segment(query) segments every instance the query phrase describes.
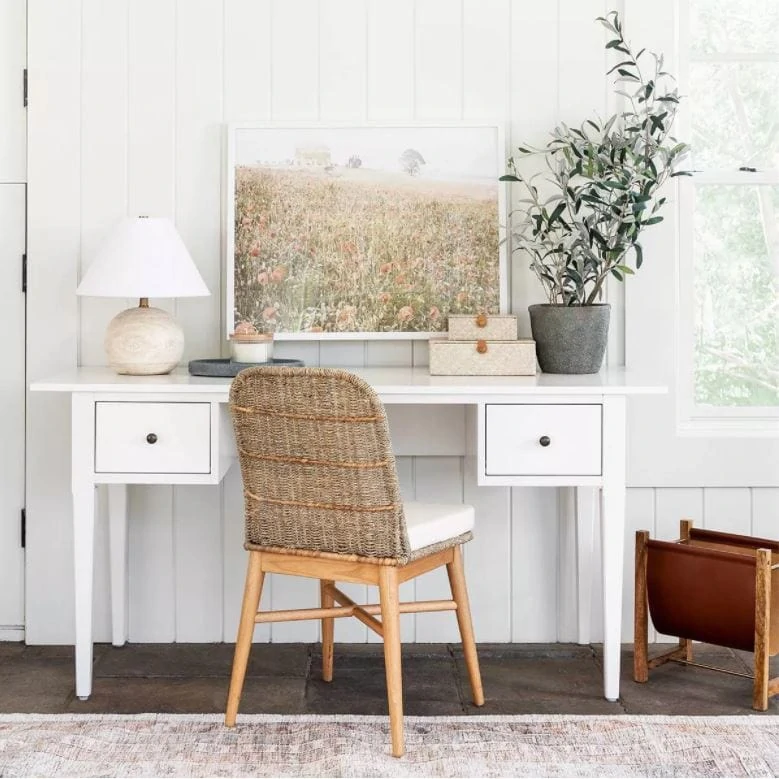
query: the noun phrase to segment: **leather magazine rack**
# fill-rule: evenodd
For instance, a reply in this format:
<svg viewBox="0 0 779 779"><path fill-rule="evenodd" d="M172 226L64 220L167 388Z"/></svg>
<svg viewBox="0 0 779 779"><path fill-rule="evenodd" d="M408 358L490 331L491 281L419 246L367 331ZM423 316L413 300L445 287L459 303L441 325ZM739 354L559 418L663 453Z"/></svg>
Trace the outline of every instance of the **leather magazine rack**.
<svg viewBox="0 0 779 779"><path fill-rule="evenodd" d="M770 697L779 693L779 677L769 679L769 657L779 653L779 542L758 538L692 528L692 521L681 520L679 541L673 542L650 540L648 531L637 531L635 558L635 610L634 681L647 682L649 670L670 661L753 678L753 709L765 711ZM754 652L754 675L744 674L693 662L693 640ZM653 659L648 657L648 620L649 616L659 633L679 637L679 645Z"/></svg>

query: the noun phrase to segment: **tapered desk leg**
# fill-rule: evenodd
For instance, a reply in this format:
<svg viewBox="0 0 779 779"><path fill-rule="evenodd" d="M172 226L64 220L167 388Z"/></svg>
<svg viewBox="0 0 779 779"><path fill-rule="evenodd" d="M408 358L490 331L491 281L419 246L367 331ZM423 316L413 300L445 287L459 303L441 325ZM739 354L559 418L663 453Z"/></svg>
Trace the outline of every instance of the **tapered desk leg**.
<svg viewBox="0 0 779 779"><path fill-rule="evenodd" d="M603 410L603 486L601 492L601 526L603 601L604 694L608 700L615 701L619 698L620 682L622 599L624 555L625 475L626 438L625 397L614 397L605 400Z"/></svg>
<svg viewBox="0 0 779 779"><path fill-rule="evenodd" d="M123 646L127 641L128 623L128 586L127 582L128 560L128 490L126 485L107 485L108 499L110 559L111 605L112 613L112 644L117 647Z"/></svg>
<svg viewBox="0 0 779 779"><path fill-rule="evenodd" d="M89 482L73 486L74 565L75 573L75 616L76 696L83 701L90 696L92 688L92 670L93 648L92 625L94 553L95 489L94 483Z"/></svg>

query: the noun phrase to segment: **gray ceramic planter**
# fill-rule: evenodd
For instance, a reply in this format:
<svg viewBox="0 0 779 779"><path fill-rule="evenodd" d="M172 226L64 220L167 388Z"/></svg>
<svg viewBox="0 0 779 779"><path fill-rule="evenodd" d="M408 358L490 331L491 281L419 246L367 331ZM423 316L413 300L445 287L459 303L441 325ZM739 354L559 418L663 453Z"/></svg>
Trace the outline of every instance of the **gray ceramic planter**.
<svg viewBox="0 0 779 779"><path fill-rule="evenodd" d="M543 372L558 374L590 374L599 372L602 364L607 342L610 314L610 304L602 304L587 306L569 306L545 304L529 305L532 336L536 343L538 362Z"/></svg>

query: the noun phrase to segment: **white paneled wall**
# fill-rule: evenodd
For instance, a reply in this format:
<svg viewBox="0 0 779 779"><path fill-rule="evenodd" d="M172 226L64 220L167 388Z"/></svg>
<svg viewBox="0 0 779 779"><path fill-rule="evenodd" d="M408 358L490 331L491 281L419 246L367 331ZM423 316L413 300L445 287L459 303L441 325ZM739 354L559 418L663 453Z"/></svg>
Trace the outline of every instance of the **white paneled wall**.
<svg viewBox="0 0 779 779"><path fill-rule="evenodd" d="M173 216L214 296L208 299L154 302L174 310L187 333L187 358L219 354L222 348L220 228L223 198L221 128L228 121L330 121L497 120L506 123L510 143L537 142L556 121L607 109L603 33L592 21L612 5L605 0L111 0L29 0L30 70L30 379L75 364L101 364L103 327L125 302L75 298L73 291L96 243L115 218L126 213ZM478 508L477 534L465 553L477 634L481 641L552 641L575 636L571 567L575 564L569 492L534 489L477 488L465 457L464 409L443 409L432 416L408 408L391 412L402 488L407 498L473 502ZM130 502L130 639L134 641L232 641L238 616L244 571L240 475L235 468L220 487L133 487ZM30 400L28 470L30 541L28 553L27 639L33 643L68 642L72 637L71 539L68 472L69 416L63 401L39 395ZM775 494L765 491L631 490L628 523L669 537L681 512L712 526L764 529ZM309 365L426 365L428 351L424 342L281 343L278 354L302 356ZM263 596L265 607L290 608L313 604L318 592L314 582L273 577ZM444 614L402 617L405 640L440 641L456 638L454 620ZM97 537L96 636L108 640L107 541L103 521ZM317 623L290 623L258 627L257 640L308 641L318 638ZM538 300L538 289L523 268L514 269L511 301L527 332L526 305ZM405 586L407 597L442 597L446 578L434 573ZM363 625L338 621L336 638L345 641L368 641Z"/></svg>

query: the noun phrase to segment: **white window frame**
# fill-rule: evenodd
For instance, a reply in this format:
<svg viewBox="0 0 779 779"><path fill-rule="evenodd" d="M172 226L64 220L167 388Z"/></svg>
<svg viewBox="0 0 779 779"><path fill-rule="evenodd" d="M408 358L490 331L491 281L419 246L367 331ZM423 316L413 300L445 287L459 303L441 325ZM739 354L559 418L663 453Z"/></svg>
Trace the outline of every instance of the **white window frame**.
<svg viewBox="0 0 779 779"><path fill-rule="evenodd" d="M734 435L753 437L776 437L779 433L779 406L747 407L709 406L696 403L694 368L695 361L694 282L694 218L697 187L717 185L753 186L760 185L779 186L779 170L748 172L730 169L712 169L695 173L694 178L685 182L679 189L678 206L678 251L679 263L677 283L676 328L677 429L680 435L726 437ZM690 0L684 0L680 4L678 20L679 42L679 80L682 93L688 95L689 74L692 63L779 63L779 51L760 53L730 52L696 54L692 49L690 22ZM680 110L678 135L684 139L691 136L690 108L691 94Z"/></svg>

